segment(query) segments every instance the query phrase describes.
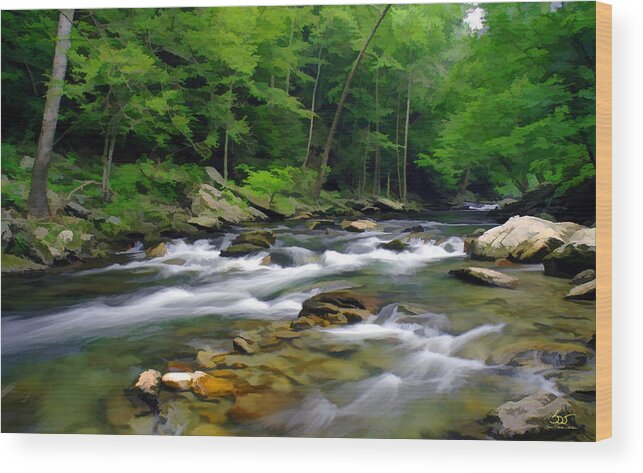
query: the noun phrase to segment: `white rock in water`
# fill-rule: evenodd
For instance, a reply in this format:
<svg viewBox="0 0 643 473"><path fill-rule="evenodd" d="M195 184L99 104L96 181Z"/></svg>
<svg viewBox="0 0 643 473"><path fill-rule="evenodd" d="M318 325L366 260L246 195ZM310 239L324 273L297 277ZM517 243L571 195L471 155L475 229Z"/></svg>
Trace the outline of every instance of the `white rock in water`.
<svg viewBox="0 0 643 473"><path fill-rule="evenodd" d="M142 393L150 395L156 395L158 392L160 386L161 374L159 371L152 369L148 369L140 374L138 379L135 384L135 388L141 391Z"/></svg>
<svg viewBox="0 0 643 473"><path fill-rule="evenodd" d="M71 242L73 239L73 232L70 230L63 230L58 234L57 239L62 242L65 243Z"/></svg>
<svg viewBox="0 0 643 473"><path fill-rule="evenodd" d="M498 271L485 268L473 267L464 268L451 270L449 273L462 280L470 283L508 288L512 288L516 286L518 282L518 279Z"/></svg>
<svg viewBox="0 0 643 473"><path fill-rule="evenodd" d="M490 259L494 260L504 258L526 263L538 263L555 249L569 242L572 236L582 230L589 230L582 226L571 222L556 223L530 216L518 217L511 217L504 225L490 229L477 238L470 241L468 247L472 257L482 259Z"/></svg>
<svg viewBox="0 0 643 473"><path fill-rule="evenodd" d="M193 373L185 372L171 372L163 375L162 380L163 384L171 388L183 391L188 390L191 388L193 377Z"/></svg>

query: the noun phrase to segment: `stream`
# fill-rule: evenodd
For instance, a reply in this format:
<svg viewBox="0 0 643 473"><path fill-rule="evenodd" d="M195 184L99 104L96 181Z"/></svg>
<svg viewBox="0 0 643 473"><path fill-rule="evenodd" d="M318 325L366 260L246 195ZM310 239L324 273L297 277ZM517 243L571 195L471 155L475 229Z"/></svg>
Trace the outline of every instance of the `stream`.
<svg viewBox="0 0 643 473"><path fill-rule="evenodd" d="M241 258L226 258L219 255L245 227L235 227L209 239L171 241L166 256L146 260L141 244L109 260L27 276L2 277L2 430L8 432L204 434L408 438L486 438L479 420L502 403L543 390L559 394L561 389L547 371L508 364L513 354L539 346L582 347L595 330L595 304L567 302L563 298L570 287L568 280L544 276L541 265L516 265L500 268L521 280L516 290L470 285L448 275L449 270L467 265L462 238L477 229L497 226L481 211L435 212L413 220L404 217L379 221L379 230L353 234L339 229L309 230L305 222L271 223L258 228L272 229L278 242L268 252ZM124 392L142 370L152 368L162 371L169 361L193 362L198 353L218 354L231 351L231 341L239 332L279 321L294 321L305 300L321 292L346 288L378 299L381 309L364 323L314 330L297 341L297 357L311 369L291 374L298 382L287 403L254 421L221 420L223 431L208 427L219 414L221 406L195 399L191 393L166 398L172 410L161 428L151 416L136 414ZM397 254L378 245L408 235L407 228L419 226L433 238L411 239L409 249ZM593 403L580 401L576 407L578 421L593 425ZM337 347L338 356L319 355L323 346ZM409 321L405 308L418 307L420 315ZM595 371L592 358L584 369L591 376ZM492 262L475 262L475 266L494 267ZM263 257L272 255L268 266Z"/></svg>

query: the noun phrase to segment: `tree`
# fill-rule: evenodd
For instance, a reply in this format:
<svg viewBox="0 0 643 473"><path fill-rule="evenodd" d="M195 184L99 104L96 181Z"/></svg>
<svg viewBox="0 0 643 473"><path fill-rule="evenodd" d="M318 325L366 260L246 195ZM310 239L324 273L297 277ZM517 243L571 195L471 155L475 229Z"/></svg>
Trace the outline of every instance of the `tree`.
<svg viewBox="0 0 643 473"><path fill-rule="evenodd" d="M324 148L321 161L319 167L313 195L317 199L319 199L325 175L325 169L327 165L334 137L341 115L342 109L347 98L354 75L365 53L379 26L382 22L392 5L386 5L379 16L374 25L362 48L359 52L351 70L346 80L339 102L337 106Z"/></svg>
<svg viewBox="0 0 643 473"><path fill-rule="evenodd" d="M70 39L74 10L60 10L57 34L51 77L47 93L37 151L32 173L31 183L28 201L28 208L31 215L39 218L49 214L47 191L48 172L58 118L59 107L63 92L63 87L67 66L67 53L70 47Z"/></svg>

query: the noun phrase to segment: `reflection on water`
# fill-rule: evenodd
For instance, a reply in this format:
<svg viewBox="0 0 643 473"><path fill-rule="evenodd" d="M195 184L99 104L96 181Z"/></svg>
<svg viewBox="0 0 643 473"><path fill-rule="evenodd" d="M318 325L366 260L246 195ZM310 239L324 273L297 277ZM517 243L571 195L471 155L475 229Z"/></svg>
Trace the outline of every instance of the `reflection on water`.
<svg viewBox="0 0 643 473"><path fill-rule="evenodd" d="M212 418L212 404L182 398L175 400L174 420L156 431L143 416L132 422L132 408L123 391L143 368L164 369L167 360L193 360L198 350L221 354L231 349L231 339L242 329L295 318L304 300L321 291L352 287L364 294L376 296L385 306L363 324L313 331L300 340L300 347L314 359L319 343L351 348L336 359L324 359L335 372L298 385L289 405L253 422L225 423L227 434L320 436L433 437L471 436L483 439L483 432L477 421L502 402L542 390L558 393L558 387L540 370L506 365L513 354L539 346L579 347L594 331L594 305L565 302L562 298L570 286L566 280L543 276L540 265L503 268L521 280L517 290L472 286L449 278L448 271L464 262L462 236L484 225L449 213L440 222L397 220L381 222L381 230L356 234L336 230L310 231L302 224L275 226L277 245L266 252L243 258L222 258L221 254L241 228L213 240L173 241L164 257L146 260L138 248L101 267L70 269L27 278L3 278L2 348L3 362L3 430L10 431L127 433L186 433ZM408 250L398 253L381 248L380 244L407 235L405 228L423 225L424 237L407 239ZM591 423L593 407L579 406L579 416ZM403 307L413 304L423 309L410 315Z"/></svg>

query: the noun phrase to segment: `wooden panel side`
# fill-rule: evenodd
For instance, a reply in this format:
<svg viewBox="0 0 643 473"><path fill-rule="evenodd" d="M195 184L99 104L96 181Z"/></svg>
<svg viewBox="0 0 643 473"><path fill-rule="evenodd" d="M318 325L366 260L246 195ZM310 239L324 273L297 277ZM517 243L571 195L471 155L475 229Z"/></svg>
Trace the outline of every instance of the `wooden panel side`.
<svg viewBox="0 0 643 473"><path fill-rule="evenodd" d="M612 168L612 5L596 2L596 143L597 147L596 162L597 181L596 206L597 217L596 221L597 269L596 336L596 352L597 356L596 371L596 439L601 440L611 437L612 433L612 259L612 197L611 190Z"/></svg>

